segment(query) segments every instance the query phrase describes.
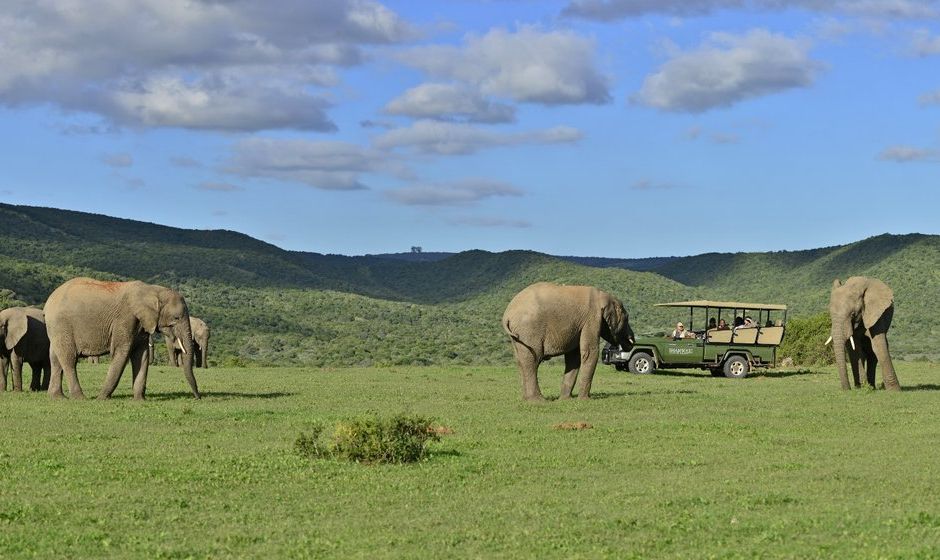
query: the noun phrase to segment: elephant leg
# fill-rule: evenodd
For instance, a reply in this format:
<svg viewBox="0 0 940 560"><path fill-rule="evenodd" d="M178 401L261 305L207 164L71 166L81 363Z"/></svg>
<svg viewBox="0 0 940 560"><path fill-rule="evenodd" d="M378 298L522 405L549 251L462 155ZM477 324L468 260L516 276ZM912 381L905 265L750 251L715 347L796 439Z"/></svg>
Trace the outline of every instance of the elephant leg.
<svg viewBox="0 0 940 560"><path fill-rule="evenodd" d="M882 375L886 389L899 391L901 389L889 352L886 334L880 333L872 337L872 347L878 362L882 363Z"/></svg>
<svg viewBox="0 0 940 560"><path fill-rule="evenodd" d="M40 390L41 386L41 379L42 365L38 365L34 363L30 364L32 374L31 378L30 389L32 391L36 391Z"/></svg>
<svg viewBox="0 0 940 560"><path fill-rule="evenodd" d="M860 375L860 371L863 365L862 362L861 352L852 351L849 354L850 363L854 385L857 388L861 387Z"/></svg>
<svg viewBox="0 0 940 560"><path fill-rule="evenodd" d="M51 398L58 399L64 398L64 394L62 390L62 384L63 370L56 354L50 349L50 374L48 392Z"/></svg>
<svg viewBox="0 0 940 560"><path fill-rule="evenodd" d="M565 360L565 372L562 380L560 398L565 399L571 398L574 385L578 375L581 362L580 357L580 352L577 348L564 354Z"/></svg>
<svg viewBox="0 0 940 560"><path fill-rule="evenodd" d="M134 348L131 352L130 358L133 380L134 400L143 400L145 396L147 378L149 366L149 350L147 345L144 344Z"/></svg>
<svg viewBox="0 0 940 560"><path fill-rule="evenodd" d="M126 348L113 349L111 353L112 358L107 375L98 397L100 399L105 399L110 398L117 386L129 359L130 349Z"/></svg>
<svg viewBox="0 0 940 560"><path fill-rule="evenodd" d="M598 359L598 336L593 336L593 342L589 336L587 341L582 338L580 357L580 368L579 399L589 399L593 378L595 372Z"/></svg>
<svg viewBox="0 0 940 560"><path fill-rule="evenodd" d="M81 400L85 398L84 393L80 385L77 373L77 365L78 357L73 355L63 359L60 358L60 366L62 371L68 375L69 383L69 398L74 399ZM61 395L61 384L58 391ZM52 393L51 387L49 392ZM60 381L61 383L61 374Z"/></svg>
<svg viewBox="0 0 940 560"><path fill-rule="evenodd" d="M41 369L42 377L41 375L40 390L43 391L47 391L49 387L51 375L51 364L47 361L42 364Z"/></svg>
<svg viewBox="0 0 940 560"><path fill-rule="evenodd" d="M523 389L523 396L525 400L538 402L545 401L538 384L537 373L539 360L532 350L518 342L513 341L513 350L519 370Z"/></svg>
<svg viewBox="0 0 940 560"><path fill-rule="evenodd" d="M207 356L207 348L208 344L207 342L199 346L201 349L200 353L202 366L203 369L208 369Z"/></svg>
<svg viewBox="0 0 940 560"><path fill-rule="evenodd" d="M13 391L18 392L22 391L22 379L23 359L14 352L11 357L13 387Z"/></svg>

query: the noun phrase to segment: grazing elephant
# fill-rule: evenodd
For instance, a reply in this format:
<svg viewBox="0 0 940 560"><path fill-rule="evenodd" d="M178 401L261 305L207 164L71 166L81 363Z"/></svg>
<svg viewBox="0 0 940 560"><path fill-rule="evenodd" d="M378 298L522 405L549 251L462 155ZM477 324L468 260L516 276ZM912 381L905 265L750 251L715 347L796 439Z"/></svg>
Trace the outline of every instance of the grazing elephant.
<svg viewBox="0 0 940 560"><path fill-rule="evenodd" d="M48 391L53 398L63 397L62 384L63 372L68 374L71 398L84 398L76 370L76 364L79 356L97 356L110 353L111 361L107 376L98 398L110 398L129 360L132 367L134 398L142 400L145 396L149 357L148 347L151 335L158 330L166 337L177 340L184 352L183 373L195 398L201 398L192 369L193 344L186 301L179 293L171 289L138 281L124 282L110 282L84 278L74 278L59 286L49 297L44 307L51 350L52 375Z"/></svg>
<svg viewBox="0 0 940 560"><path fill-rule="evenodd" d="M207 349L210 336L210 330L207 324L202 319L190 316L190 323L194 344L194 362L196 367L201 367L208 370L207 359ZM166 343L169 359L169 363L176 367L180 364L179 358L182 353L178 344L166 338Z"/></svg>
<svg viewBox="0 0 940 560"><path fill-rule="evenodd" d="M8 364L12 364L13 391L22 391L22 371L24 362L28 363L32 370L32 379L30 385L32 391L44 390L48 388L50 377L49 343L43 311L37 308L23 307L14 307L0 311L0 375L0 391L6 391L6 383Z"/></svg>
<svg viewBox="0 0 940 560"><path fill-rule="evenodd" d="M882 375L886 390L901 390L889 352L887 334L891 324L894 310L892 290L882 281L865 277L851 277L843 283L837 279L833 282L829 309L832 325L830 338L827 343L832 342L841 383L842 389L851 389L847 376L845 352L849 353L855 386L863 384L874 387L876 366L880 362L882 366ZM864 378L859 379L862 366L865 370Z"/></svg>
<svg viewBox="0 0 940 560"><path fill-rule="evenodd" d="M575 381L580 373L581 377L578 398L588 399L599 353L599 336L612 344L627 347L633 344L633 334L626 311L619 300L605 292L591 286L566 286L543 282L531 285L519 292L511 301L504 312L502 324L512 343L515 358L520 372L524 399L534 401L544 400L538 385L537 372L540 363L550 357L565 355L565 372L561 385L561 399L570 398Z"/></svg>

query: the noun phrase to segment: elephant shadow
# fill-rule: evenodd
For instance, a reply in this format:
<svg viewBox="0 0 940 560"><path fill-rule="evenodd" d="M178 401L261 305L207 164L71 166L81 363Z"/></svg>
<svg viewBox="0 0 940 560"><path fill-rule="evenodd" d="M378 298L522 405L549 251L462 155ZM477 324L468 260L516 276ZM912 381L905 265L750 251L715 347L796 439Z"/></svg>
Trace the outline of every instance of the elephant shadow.
<svg viewBox="0 0 940 560"><path fill-rule="evenodd" d="M901 389L904 391L940 391L940 385L936 384L921 384L919 385L905 386Z"/></svg>
<svg viewBox="0 0 940 560"><path fill-rule="evenodd" d="M220 391L203 391L202 394L203 399L223 400L246 399L274 399L290 397L296 395L296 393L284 392L270 392L262 393L242 392ZM147 400L151 401L194 400L190 392L177 391L177 392L160 393L147 395Z"/></svg>

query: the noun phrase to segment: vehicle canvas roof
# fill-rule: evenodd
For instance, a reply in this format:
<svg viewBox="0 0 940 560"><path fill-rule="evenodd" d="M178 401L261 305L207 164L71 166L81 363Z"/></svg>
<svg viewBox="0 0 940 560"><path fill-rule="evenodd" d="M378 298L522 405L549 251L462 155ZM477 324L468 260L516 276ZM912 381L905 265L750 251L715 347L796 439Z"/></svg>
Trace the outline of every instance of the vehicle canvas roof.
<svg viewBox="0 0 940 560"><path fill-rule="evenodd" d="M761 310L774 310L783 311L787 310L787 306L780 304L748 303L704 300L676 302L654 304L658 307L702 307L732 309Z"/></svg>

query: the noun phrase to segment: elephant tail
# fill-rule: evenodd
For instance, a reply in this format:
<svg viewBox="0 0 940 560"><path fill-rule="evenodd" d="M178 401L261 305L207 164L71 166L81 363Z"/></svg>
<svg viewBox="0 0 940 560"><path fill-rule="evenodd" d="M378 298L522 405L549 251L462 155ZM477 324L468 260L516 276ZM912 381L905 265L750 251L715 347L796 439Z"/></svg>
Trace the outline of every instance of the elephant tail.
<svg viewBox="0 0 940 560"><path fill-rule="evenodd" d="M537 364L541 359L536 350L527 344L517 335L512 331L509 319L504 319L503 324L504 329L513 342L517 343L522 346L526 348L532 355L535 359Z"/></svg>

